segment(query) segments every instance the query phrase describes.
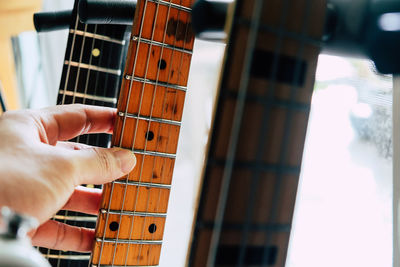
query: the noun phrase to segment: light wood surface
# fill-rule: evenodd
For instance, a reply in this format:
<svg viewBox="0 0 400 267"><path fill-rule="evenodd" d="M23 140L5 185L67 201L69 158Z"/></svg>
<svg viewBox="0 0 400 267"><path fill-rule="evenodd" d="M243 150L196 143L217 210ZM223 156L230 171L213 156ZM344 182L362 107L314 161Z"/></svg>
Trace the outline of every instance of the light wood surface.
<svg viewBox="0 0 400 267"><path fill-rule="evenodd" d="M2 60L0 67L0 79L4 88L4 96L8 109L17 109L21 107L17 87L15 72L15 66L11 41L11 36L17 35L24 31L34 30L33 19L33 13L40 10L42 2L41 0L0 0L0 56Z"/></svg>

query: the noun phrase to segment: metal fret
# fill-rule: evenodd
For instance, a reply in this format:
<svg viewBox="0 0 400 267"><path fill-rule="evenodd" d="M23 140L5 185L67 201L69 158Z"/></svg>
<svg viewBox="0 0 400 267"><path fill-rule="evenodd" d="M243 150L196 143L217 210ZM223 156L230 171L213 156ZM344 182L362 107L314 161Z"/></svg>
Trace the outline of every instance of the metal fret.
<svg viewBox="0 0 400 267"><path fill-rule="evenodd" d="M119 184L130 185L142 187L156 188L163 189L171 189L171 185L165 184L150 183L146 183L134 181L125 181L117 180L113 182L117 184Z"/></svg>
<svg viewBox="0 0 400 267"><path fill-rule="evenodd" d="M176 155L174 154L159 152L152 151L138 150L133 150L131 151L137 154L145 155L150 156L155 156L174 159L176 158Z"/></svg>
<svg viewBox="0 0 400 267"><path fill-rule="evenodd" d="M92 264L92 267L115 267L119 266L130 267L159 267L159 265L145 265L147 266L139 265L114 265L116 264L112 265L104 265L96 264Z"/></svg>
<svg viewBox="0 0 400 267"><path fill-rule="evenodd" d="M133 114L132 113L118 112L118 115L121 117L125 117L136 119L143 120L151 122L155 122L177 126L181 126L181 122L177 121L164 119L155 117L151 117L139 115Z"/></svg>
<svg viewBox="0 0 400 267"><path fill-rule="evenodd" d="M100 40L114 43L122 45L125 45L126 41L124 40L120 40L106 36L83 31L79 30L70 29L69 33L91 38Z"/></svg>
<svg viewBox="0 0 400 267"><path fill-rule="evenodd" d="M80 68L83 68L96 71L103 72L119 76L121 75L121 70L105 68L97 66L87 64L78 62L71 61L65 60L64 64Z"/></svg>
<svg viewBox="0 0 400 267"><path fill-rule="evenodd" d="M93 95L82 93L69 91L67 90L59 90L59 94L63 95L74 96L82 98L91 100L98 101L106 102L116 104L117 102L117 98L108 97L102 96Z"/></svg>
<svg viewBox="0 0 400 267"><path fill-rule="evenodd" d="M56 215L52 218L59 220L74 221L95 222L97 221L97 217L93 216L68 216L60 215Z"/></svg>
<svg viewBox="0 0 400 267"><path fill-rule="evenodd" d="M187 7L176 4L162 0L148 0L148 2L152 2L157 4L158 3L162 4L160 5L170 6L177 9L182 11L191 12L192 9Z"/></svg>
<svg viewBox="0 0 400 267"><path fill-rule="evenodd" d="M162 245L162 240L138 240L120 239L116 239L104 238L106 239L100 238L96 238L96 242L107 243L125 244L129 244L146 245Z"/></svg>
<svg viewBox="0 0 400 267"><path fill-rule="evenodd" d="M136 36L131 37L132 41L135 41L151 45L153 45L170 49L176 51L189 54L191 55L193 54L192 50L185 49L173 46L168 44L150 40L148 39Z"/></svg>
<svg viewBox="0 0 400 267"><path fill-rule="evenodd" d="M90 255L57 255L51 254L47 255L47 254L43 256L48 259L54 259L71 260L90 260Z"/></svg>
<svg viewBox="0 0 400 267"><path fill-rule="evenodd" d="M174 84L167 83L148 79L141 78L126 74L125 77L125 79L130 80L153 85L157 86L161 86L170 88L183 91L185 92L187 91L187 87Z"/></svg>
<svg viewBox="0 0 400 267"><path fill-rule="evenodd" d="M126 211L112 210L102 209L99 211L103 214L107 214L120 215L134 216L149 217L155 217L166 218L167 214L165 213L157 213L145 212L141 212L133 211L135 212Z"/></svg>

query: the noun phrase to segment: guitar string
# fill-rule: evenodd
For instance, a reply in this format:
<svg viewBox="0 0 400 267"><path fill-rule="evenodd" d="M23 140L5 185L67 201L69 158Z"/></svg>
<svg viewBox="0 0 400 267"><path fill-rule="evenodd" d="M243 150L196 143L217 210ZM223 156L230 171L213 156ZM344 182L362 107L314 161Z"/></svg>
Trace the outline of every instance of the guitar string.
<svg viewBox="0 0 400 267"><path fill-rule="evenodd" d="M151 119L153 115L155 99L156 99L159 79L160 71L160 66L157 66L157 70L151 107L150 110L150 116L149 114L150 120L147 129L147 134L150 131ZM165 23L162 43L165 43L168 21L170 16L171 4L171 0L170 1L168 7L167 14L165 19ZM162 123L159 123L158 134L156 140L155 151L158 151L159 143L159 139L161 131L161 127ZM149 213L149 202L151 194L151 188L147 197L145 213ZM147 217L145 216L143 220L142 233L139 240L143 240L143 236ZM138 265L140 261L140 256L142 252L143 244L139 244L139 249L137 259ZM142 165L140 169L139 181L142 181L143 168L145 157L143 157ZM162 45L161 49L160 54L158 62L163 58L164 48ZM152 183L153 181L154 167L151 173L151 177L150 182ZM130 228L130 234L134 227L134 223L133 219ZM147 149L147 145L148 137L145 140L145 150ZM170 60L169 70L172 66L172 60ZM155 212L158 212L159 208L157 204ZM151 245L149 245L149 256L150 254ZM163 109L161 113L161 118L163 118ZM169 71L168 73L168 79L167 84L169 81ZM130 235L128 240L131 240L131 235ZM128 244L128 252L129 250L130 244ZM166 151L168 148L168 144L167 142ZM155 165L155 157L153 163ZM125 267L127 263L125 259ZM156 25L158 20L155 20ZM160 193L161 189L158 189ZM149 261L150 256L148 258Z"/></svg>
<svg viewBox="0 0 400 267"><path fill-rule="evenodd" d="M120 53L118 64L118 69L121 69L124 48L125 44L118 45L118 44L109 43L106 41L93 37L92 44L90 51L89 65L93 64L92 63L92 58L94 49L98 47L100 48L100 52L99 59L97 64L102 67L103 63L101 62L106 62L105 66L111 66L112 58L113 54L111 52L116 51ZM118 82L115 82L111 87L107 87L108 83L108 78L112 75L108 73L94 72L93 73L95 76L95 83L93 85L93 95L106 97L108 92L112 91L114 98L117 93L118 89ZM113 32L116 32L116 38L124 40L125 27L117 27L116 30L114 26L108 25L103 26L95 24L93 32L95 35L99 33L106 36L113 36ZM94 143L96 147L100 147L100 141L102 147L108 147L110 143L105 143L109 138L104 138L99 134L94 135L86 135L86 139L85 143L88 145L94 140L89 137L96 138ZM88 69L84 90L83 104L85 104L87 97L86 97L88 90L89 80L93 80L90 75L92 70ZM100 74L105 76L104 80L104 87L101 93L99 92L98 88ZM92 105L96 105L105 106L106 102L102 101L90 100ZM110 47L110 53L108 57L104 57L105 53L105 46ZM83 227L87 227L88 220L83 223ZM120 81L119 77L116 81Z"/></svg>
<svg viewBox="0 0 400 267"><path fill-rule="evenodd" d="M64 85L64 93L62 97L62 101L61 104L64 104L65 98L65 89L67 86L69 78L70 68L71 67L69 63L67 66L67 70ZM77 28L78 20L76 17L75 24L75 30L73 35L72 42L69 59L70 59L69 62L70 62L72 55L72 51L74 46L76 34L75 33ZM52 250L48 248L47 250L46 257L47 258L49 258L51 251ZM52 220L55 220L53 216ZM64 67L63 68L64 70Z"/></svg>
<svg viewBox="0 0 400 267"><path fill-rule="evenodd" d="M176 37L178 33L179 25L180 21L181 10L178 9L177 12L177 26L176 24L174 43L169 62L171 62L168 73L171 73L172 66L172 62L174 58L174 54L176 45ZM183 49L185 49L187 37L188 30L190 26L188 21L186 25L184 38L183 39ZM164 111L167 109L165 108L167 96L167 87L166 92L163 101L162 109L162 113L161 117L163 117ZM157 207L157 211L159 209L159 205L161 196L161 188L158 191ZM167 144L166 146L167 148L169 143L171 134L170 133L172 127L170 124L168 127L169 132L168 135ZM175 108L176 104L178 91L175 91L174 98L174 104L171 106ZM181 51L181 56L180 65L178 70L182 70L183 60L183 54ZM163 234L165 230L166 219L164 219L164 228L159 230L162 231L161 236L163 241ZM163 158L164 163L161 168L162 168L161 174L162 173L167 160L166 158ZM181 73L182 72L178 71L178 76L177 80L179 84L179 82ZM153 247L153 245L149 245L149 255L151 255L151 250ZM154 172L155 162L153 162L153 166L152 173ZM170 81L170 75L168 75L168 79L167 83L171 82ZM151 235L151 240L154 240L154 235ZM172 114L171 120L174 120L174 115ZM142 235L143 237L145 226L142 231ZM180 0L180 4L182 7L182 0ZM150 265L149 259L148 257L148 265ZM171 178L171 186L172 184L172 177ZM182 114L180 120L182 120ZM152 176L151 180L152 182L153 178ZM173 164L175 164L175 159ZM172 171L170 175L172 176ZM192 6L192 3L189 4ZM179 131L180 133L180 126ZM164 178L163 176L160 177ZM167 22L166 25L167 28ZM161 125L158 126L161 127ZM157 229L154 230L157 231Z"/></svg>
<svg viewBox="0 0 400 267"><path fill-rule="evenodd" d="M153 100L152 109L153 111L154 103L154 98L156 94L155 92L153 95ZM164 35L164 39L163 44L165 41L165 32ZM140 256L141 252L139 251L138 257ZM146 213L148 210L148 206L147 204ZM144 221L143 228L146 225ZM145 216L144 220L148 219ZM140 247L144 246L141 243ZM167 20L168 20L169 15L168 13ZM160 58L161 59L162 57L162 52ZM156 80L157 82L158 80L158 76ZM159 124L159 127L161 127L161 124ZM158 141L157 143L157 148L158 146ZM157 89L157 86L154 88ZM159 193L161 192L159 189ZM158 72L157 77L159 74ZM128 238L131 239L131 238L132 237ZM164 111L163 109L162 112ZM149 126L148 129L150 128ZM147 144L147 139L146 142ZM148 198L149 200L149 195ZM131 229L132 231L132 226ZM129 243L128 246L130 245ZM151 244L150 247L151 249ZM166 28L165 29L166 31ZM168 140L169 142L169 139ZM141 251L141 248L140 249ZM126 265L126 262L125 263Z"/></svg>
<svg viewBox="0 0 400 267"><path fill-rule="evenodd" d="M75 45L76 33L79 21L78 16L76 16L75 25L72 41L69 58L67 66L67 71L65 79L62 97L61 105L64 105L65 101L66 93L66 89L68 85L69 78L71 67L71 62L73 53L74 45ZM63 63L65 63L64 61ZM76 12L76 9L75 10Z"/></svg>
<svg viewBox="0 0 400 267"><path fill-rule="evenodd" d="M126 26L114 25L113 26L109 25L106 25L102 28L104 32L104 35L109 36L113 36L119 39L124 41L125 37ZM119 51L119 60L117 65L119 70L121 70L123 61L124 54L125 42L121 44L109 43L109 47L111 47L111 51L115 51ZM120 85L121 77L118 77L115 81L112 86L114 88L112 97L117 100L117 95L119 91ZM107 92L109 92L108 87L109 77L112 77L112 74L106 73L104 82L103 82L105 86L103 90L103 96L107 98ZM99 80L99 73L97 73L95 87L94 85L95 91L95 95L98 95L97 91ZM100 40L102 44L101 48L101 52L100 56L106 55L103 51L106 41ZM105 66L110 66L112 61L112 55L110 51L108 54L108 64ZM107 147L110 147L111 135L108 135L108 140ZM100 135L96 135L96 143L99 144ZM122 35L113 35L113 32L118 32ZM99 101L104 105L106 101ZM111 105L115 108L116 104Z"/></svg>
<svg viewBox="0 0 400 267"><path fill-rule="evenodd" d="M82 42L78 64L77 73L75 78L76 80L75 81L73 94L72 103L70 104L74 104L75 102L75 98L77 87L78 82L80 74L80 67L82 62L83 52L84 51L83 48L85 44L86 35L87 31L87 25L85 25L82 37ZM63 220L62 221L63 224L66 224L68 216L69 216L70 212L67 210L64 211L65 216ZM59 267L61 263L61 255L62 251L60 250L59 249L58 256L59 256L57 260L57 267ZM79 21L79 16L77 13L77 20ZM65 88L64 94L66 93L65 91L69 88ZM74 53L72 51L72 53L71 60ZM79 25L79 23L78 21L77 25ZM71 63L71 62L72 61L68 62Z"/></svg>
<svg viewBox="0 0 400 267"><path fill-rule="evenodd" d="M90 77L91 72L91 68L88 68L87 71L85 82L83 99L82 100L82 104L86 104L86 98L87 94L88 84ZM95 40L95 39L93 36L92 41L88 65L91 66L92 64L92 52L94 48ZM94 25L94 29L93 33L96 34L97 32L97 25ZM89 136L87 136L85 144L86 143L88 146L89 142ZM77 138L77 142L80 143L81 136L78 136ZM77 85L79 77L78 75L76 82L76 86ZM95 86L95 91L94 95L96 95L97 88ZM75 95L77 88L75 88L74 95L75 98ZM84 50L84 45L82 45L82 50ZM87 24L85 24L85 29L86 31ZM106 75L108 75L107 72ZM75 103L75 101L72 102ZM84 35L85 37L85 32Z"/></svg>
<svg viewBox="0 0 400 267"><path fill-rule="evenodd" d="M84 94L82 100L82 104L86 104L87 95L87 91L89 83L91 71L90 67L87 71L85 82L84 90ZM92 65L92 53L96 41L96 37L92 37L92 41L90 51L89 61L88 65ZM87 145L91 144L90 143L90 135L86 135L86 138L84 142ZM93 28L92 33L97 34L98 26L94 24ZM82 143L80 139L81 139L81 136L78 136L76 140L77 143ZM87 228L87 225L88 221L84 221L82 227ZM96 146L99 146L99 139L97 138L96 142ZM72 260L68 260L68 267L70 267ZM103 49L104 41L99 41L102 43L101 48L102 46L101 52ZM97 88L95 85L95 90L94 95L97 95ZM77 221L76 221L72 224L77 227ZM101 65L102 57L100 57L99 64L100 65ZM85 46L83 44L82 49L85 49ZM79 261L79 266L81 266L81 261ZM92 104L96 105L96 102L95 104L94 100ZM108 76L108 73L104 74ZM95 135L99 137L99 134ZM97 79L96 79L96 83L97 83ZM89 29L88 32L90 32ZM95 77L98 78L98 74L97 77ZM69 254L72 255L72 253Z"/></svg>
<svg viewBox="0 0 400 267"><path fill-rule="evenodd" d="M249 225L253 215L253 208L251 205L254 205L255 200L256 196L256 191L257 187L255 186L258 182L253 174L251 180L249 203L252 203L247 210L243 227L238 258L237 257L239 266L243 266L246 252L246 247L248 236L248 231ZM278 74L279 54L280 56L283 40L281 33L279 35L275 45L273 60L273 65L270 77L268 77L270 80L270 87L268 91L267 89L269 99L272 99L273 97L276 85L276 79ZM286 22L289 14L288 12L290 1L286 0L283 3L283 7L280 11L280 15L279 26L280 30L277 32L282 32ZM258 142L258 150L256 154L256 159L262 158L262 154L265 147L263 139L262 142ZM268 122L265 122L265 124L261 124L261 126L265 131L259 136L267 136ZM270 112L266 113L268 114L263 113L263 117L268 117ZM254 54L254 50L250 53ZM262 20L259 17L258 20ZM255 29L258 31L260 29ZM266 140L268 138L263 138ZM266 7L263 8L267 9Z"/></svg>
<svg viewBox="0 0 400 267"><path fill-rule="evenodd" d="M234 113L231 133L229 139L227 155L221 183L220 196L218 199L214 227L212 232L211 239L207 261L207 266L214 266L217 254L222 227L223 219L225 212L226 205L229 192L229 187L231 180L233 171L233 167L239 138L239 134L242 122L249 80L249 73L244 70L250 69L252 58L252 52L256 44L257 36L257 32L259 25L259 19L261 15L263 0L255 0L251 17L257 19L251 21L251 28L250 26L246 47L247 47L243 61L244 69L241 73L239 85L237 102ZM236 12L240 12L237 9Z"/></svg>
<svg viewBox="0 0 400 267"><path fill-rule="evenodd" d="M105 223L103 230L103 235L101 243L100 252L98 262L98 267L100 267L101 261L102 253L104 246L106 231L107 226L110 212L114 189L115 184L114 180L111 185L108 204ZM124 134L124 131L126 123L127 115L133 83L133 78L129 84L128 96L126 100L125 114L124 115L122 129L120 135L119 147L122 147L122 142ZM141 18L139 27L139 31L138 36L142 36L143 26L144 25L143 20L146 13L147 4L147 0L145 0L144 3L143 13L143 17ZM139 38L136 46L136 50L135 57L133 63L133 69L132 78L135 74L136 66L140 44L140 38ZM129 175L128 173L126 180L126 186L127 186ZM130 46L132 48L132 35L131 37ZM132 34L134 30L136 34L136 29L133 29ZM139 0L139 4L141 3ZM121 211L122 214L122 208Z"/></svg>
<svg viewBox="0 0 400 267"><path fill-rule="evenodd" d="M296 61L294 73L293 80L290 91L290 98L289 103L292 103L296 101L298 91L299 87L301 86L297 85L300 78L301 65L302 59L304 55L306 43L305 38L301 38L299 48L296 57ZM284 129L288 129L284 131L283 143L283 148L280 153L279 166L284 166L282 164L287 156L288 150L288 140L291 133L291 129L294 110L291 108L289 108L288 116L285 112L285 124ZM283 179L282 175L282 171L279 171L277 175L277 184L276 188L278 188L274 193L272 204L273 209L270 212L269 217L269 221L275 221L277 214L277 205L279 196L281 193ZM310 24L310 15L312 4L310 0L306 0L305 7L305 13L303 17L301 35L307 37ZM267 229L266 238L262 263L262 266L268 266L269 256L268 250L268 246L271 242L272 236L271 229ZM302 141L304 146L305 139L303 139ZM310 90L313 90L313 86L311 86ZM305 87L308 85L302 85ZM305 122L307 125L307 121ZM307 119L308 121L308 114Z"/></svg>
<svg viewBox="0 0 400 267"><path fill-rule="evenodd" d="M133 150L135 146L137 134L140 122L139 117L141 113L142 106L144 93L145 89L145 83L142 83L141 94L138 110L138 117L135 124L134 137L132 143L131 149ZM158 2L156 7L152 29L150 41L154 41L154 36L156 28L157 21L160 8L160 3ZM148 50L146 62L146 67L143 79L147 79L149 68L150 59L151 57L152 43L150 43ZM137 207L138 199L141 187L141 175L139 176L136 192L135 202L133 211L135 212ZM125 184L122 207L124 207L128 185L128 183ZM116 242L114 249L113 262L114 264L115 252L117 245L118 247L119 231L120 227L118 230ZM129 254L130 244L128 242L126 255L125 259L125 263L127 262L127 258ZM142 19L142 26L145 22L146 18L146 14L144 11ZM145 158L145 155L143 155L140 170L142 171ZM147 137L145 139L144 151L147 151ZM132 219L131 226L133 225L136 218L132 214ZM122 217L122 212L123 208L122 208L119 220L121 223ZM135 74L135 70L132 71L132 78ZM132 232L132 228L130 228L130 239ZM127 182L129 179L129 174L127 177ZM129 110L129 105L126 109ZM141 36L139 36L139 41ZM148 126L151 122L150 120ZM146 3L147 6L147 0ZM149 192L150 195L150 189Z"/></svg>
<svg viewBox="0 0 400 267"><path fill-rule="evenodd" d="M89 77L90 73L90 68L88 71L88 75L86 76L85 93L83 99L83 103L87 102L86 101L86 94ZM96 40L94 37L92 40L92 47L91 51L93 51L93 47ZM100 41L101 45L101 49L103 50L104 45L105 41ZM89 66L92 62L92 54L90 54ZM90 141L88 137L84 143L88 145ZM97 25L93 26L95 27L94 34L98 33L97 32ZM87 28L85 24L84 37L85 39L85 33L87 32ZM99 138L97 138L96 143L97 147L99 144ZM87 220L86 222L85 220L83 228L87 226ZM82 50L84 50L85 46L83 41L82 46ZM77 89L77 85L74 90L74 96ZM97 88L95 88L95 93L93 94L97 95ZM99 75L97 75L96 78L96 84L98 79ZM99 64L101 64L102 58L101 56ZM72 104L76 102L74 98L72 102ZM76 220L73 224L73 226L77 224ZM68 266L70 265L71 261L68 261ZM78 76L76 81L78 82L79 78L79 76ZM77 141L78 143L79 141L79 136ZM64 223L67 222L65 218ZM58 261L61 260L59 256ZM106 76L108 76L108 73L106 73ZM61 250L59 254L60 255L61 254ZM59 261L57 265L58 266L59 265ZM71 252L68 253L71 254ZM92 103L95 104L97 103ZM68 215L67 213L66 216Z"/></svg>
<svg viewBox="0 0 400 267"><path fill-rule="evenodd" d="M115 256L115 255L114 254L114 256Z"/></svg>

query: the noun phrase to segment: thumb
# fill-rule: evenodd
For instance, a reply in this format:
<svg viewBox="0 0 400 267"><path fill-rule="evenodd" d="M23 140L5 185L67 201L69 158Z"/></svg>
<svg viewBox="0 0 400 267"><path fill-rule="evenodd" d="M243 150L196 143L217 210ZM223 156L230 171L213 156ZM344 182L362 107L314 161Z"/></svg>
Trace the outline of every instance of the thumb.
<svg viewBox="0 0 400 267"><path fill-rule="evenodd" d="M77 185L86 183L87 184L103 184L119 178L128 173L133 169L136 163L136 158L132 151L115 147L110 149L100 148L92 148L73 151L77 173Z"/></svg>

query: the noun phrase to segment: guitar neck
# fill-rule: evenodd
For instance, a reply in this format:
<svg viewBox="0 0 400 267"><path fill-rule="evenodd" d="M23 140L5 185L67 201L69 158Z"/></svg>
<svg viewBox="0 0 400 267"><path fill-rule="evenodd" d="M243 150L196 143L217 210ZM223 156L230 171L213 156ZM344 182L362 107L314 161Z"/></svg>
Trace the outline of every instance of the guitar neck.
<svg viewBox="0 0 400 267"><path fill-rule="evenodd" d="M117 96L121 85L123 68L125 64L125 59L128 45L127 36L129 34L128 27L123 25L87 25L80 22L77 16L77 0L73 10L73 17L69 28L67 46L64 60L59 92L57 99L57 104L70 104L79 103L99 106L116 107L117 103ZM78 253L40 248L41 252L49 261L52 266L87 266L89 262L90 256L88 253ZM77 212L65 211L59 211L54 217L55 220L76 226L94 228L96 221L96 216L91 216ZM107 134L92 134L78 137L70 141L101 147L109 147L111 142L111 135Z"/></svg>
<svg viewBox="0 0 400 267"><path fill-rule="evenodd" d="M226 55L227 60L224 68L220 95L218 101L201 196L195 225L189 266L284 266L285 262L300 171L303 150L320 42L323 30L326 1L292 0L274 0L270 1L254 0L237 0L231 36Z"/></svg>
<svg viewBox="0 0 400 267"><path fill-rule="evenodd" d="M127 45L126 41L127 27L122 25L89 25L81 23L76 16L72 21L70 27L65 58L63 64L63 70L60 84L60 88L57 100L57 104L68 104L79 103L99 106L116 107L117 103L117 97L122 79L122 70L124 66ZM110 146L110 135L101 134L99 135L84 136L72 141L103 147Z"/></svg>
<svg viewBox="0 0 400 267"><path fill-rule="evenodd" d="M120 266L157 266L159 261L166 215L182 115L194 40L194 36L191 29L191 0L158 1L146 0L137 3L127 61L118 104L118 111L112 145L132 150L136 154L137 164L134 170L128 175L104 187L100 214L96 229L96 237L92 258L92 265L101 266L105 265Z"/></svg>

